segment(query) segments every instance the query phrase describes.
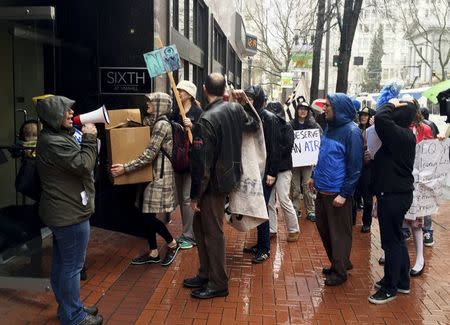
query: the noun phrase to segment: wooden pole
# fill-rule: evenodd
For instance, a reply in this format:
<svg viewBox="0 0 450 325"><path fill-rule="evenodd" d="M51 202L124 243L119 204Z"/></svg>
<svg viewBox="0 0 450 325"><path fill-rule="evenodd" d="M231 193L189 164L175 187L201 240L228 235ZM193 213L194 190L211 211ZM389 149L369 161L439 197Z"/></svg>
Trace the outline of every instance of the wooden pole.
<svg viewBox="0 0 450 325"><path fill-rule="evenodd" d="M167 71L167 74L169 78L171 87L173 91L179 108L180 114L183 119L186 118L185 110L183 105L177 88L173 77L172 71ZM160 49L164 47L162 42L159 36L157 36L156 39L157 44L157 48ZM186 128L188 135L190 143L192 143L193 137L192 138L192 133L190 128Z"/></svg>

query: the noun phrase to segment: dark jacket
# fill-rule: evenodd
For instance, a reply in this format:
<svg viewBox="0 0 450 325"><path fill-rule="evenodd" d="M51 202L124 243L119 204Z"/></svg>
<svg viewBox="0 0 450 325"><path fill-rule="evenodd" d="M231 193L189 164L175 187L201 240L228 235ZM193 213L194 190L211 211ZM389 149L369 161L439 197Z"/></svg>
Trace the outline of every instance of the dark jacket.
<svg viewBox="0 0 450 325"><path fill-rule="evenodd" d="M414 118L416 111L413 104L400 108L396 108L391 104L386 104L378 109L375 118L375 129L382 143L380 149L376 152L372 166L372 172L371 189L373 194L386 193L394 193L409 192L414 190L413 182L414 184L413 170L415 155L416 139L413 133L408 127Z"/></svg>
<svg viewBox="0 0 450 325"><path fill-rule="evenodd" d="M427 108L426 107L422 107L420 111L424 119L423 122L431 128L433 135L434 138L437 138L438 133L439 135L439 130L435 123L429 120L429 112Z"/></svg>
<svg viewBox="0 0 450 325"><path fill-rule="evenodd" d="M259 126L257 117L246 113L241 105L224 101L220 99L209 104L205 109L199 120L193 127L193 141L190 154L191 175L192 179L191 190L191 200L200 200L204 193L213 193L227 194L237 187L242 173L241 160L241 153L242 135L243 131L256 131Z"/></svg>
<svg viewBox="0 0 450 325"><path fill-rule="evenodd" d="M354 106L350 98L344 94L339 93L327 96L332 106L334 113L334 120L328 122L328 126L324 134L321 138L321 142L317 166L314 169L312 177L318 191L337 193L343 197L347 198L353 195L357 183L361 172L363 157L363 141L361 131L353 121L356 111Z"/></svg>
<svg viewBox="0 0 450 325"><path fill-rule="evenodd" d="M77 143L70 130L61 129L61 125L66 112L75 102L60 96L54 96L37 102L37 113L44 126L39 136L37 147L37 167L41 182L42 190L39 207L39 214L45 224L49 226L65 226L77 224L89 218L94 211L95 191L93 177L93 171L96 165L97 151L97 145L96 136L89 134L83 134L81 145Z"/></svg>
<svg viewBox="0 0 450 325"><path fill-rule="evenodd" d="M201 108L194 103L192 103L192 105L188 112L186 113L186 117L190 119L192 123L196 123L199 119L203 111ZM169 119L178 123L184 126L180 113L177 103L175 102L169 115Z"/></svg>

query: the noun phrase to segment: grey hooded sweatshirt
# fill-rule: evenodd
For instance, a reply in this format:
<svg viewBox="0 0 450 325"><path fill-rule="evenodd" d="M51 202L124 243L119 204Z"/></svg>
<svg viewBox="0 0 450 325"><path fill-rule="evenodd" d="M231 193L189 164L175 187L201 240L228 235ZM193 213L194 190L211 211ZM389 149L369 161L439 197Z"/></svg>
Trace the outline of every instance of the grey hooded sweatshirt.
<svg viewBox="0 0 450 325"><path fill-rule="evenodd" d="M95 187L94 189L93 173L97 156L97 146L96 137L91 134L83 134L82 141L79 145L72 135L72 130L62 128L62 124L66 111L74 105L74 101L62 96L53 96L38 102L37 107L37 113L44 127L39 136L37 147L37 167L41 182L42 191L39 206L39 213L42 220L46 225L59 227L77 224L89 218L94 211Z"/></svg>

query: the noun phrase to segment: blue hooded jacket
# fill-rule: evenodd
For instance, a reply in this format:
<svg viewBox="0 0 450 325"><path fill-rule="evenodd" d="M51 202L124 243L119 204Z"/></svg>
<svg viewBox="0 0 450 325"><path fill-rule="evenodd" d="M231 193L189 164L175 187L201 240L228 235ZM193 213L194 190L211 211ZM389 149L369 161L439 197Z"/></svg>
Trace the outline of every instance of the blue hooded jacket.
<svg viewBox="0 0 450 325"><path fill-rule="evenodd" d="M356 109L352 101L347 95L341 93L337 93L326 96L332 105L334 115L334 119L328 122L328 126L321 138L321 142L317 166L315 167L312 178L314 179L315 186L318 191L336 193L343 197L347 198L353 195L357 183L360 175L363 159L363 143L362 132L353 121L356 113Z"/></svg>

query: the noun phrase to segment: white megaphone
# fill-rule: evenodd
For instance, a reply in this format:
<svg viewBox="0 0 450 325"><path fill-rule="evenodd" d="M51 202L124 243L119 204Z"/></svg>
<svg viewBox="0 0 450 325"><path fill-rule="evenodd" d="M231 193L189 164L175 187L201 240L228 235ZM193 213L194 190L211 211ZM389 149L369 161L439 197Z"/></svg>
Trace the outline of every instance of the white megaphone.
<svg viewBox="0 0 450 325"><path fill-rule="evenodd" d="M103 106L91 112L83 114L78 115L74 117L73 118L73 123L76 125L83 125L87 123L94 123L92 124L99 123L107 124L111 123L109 118L108 113L104 105Z"/></svg>

